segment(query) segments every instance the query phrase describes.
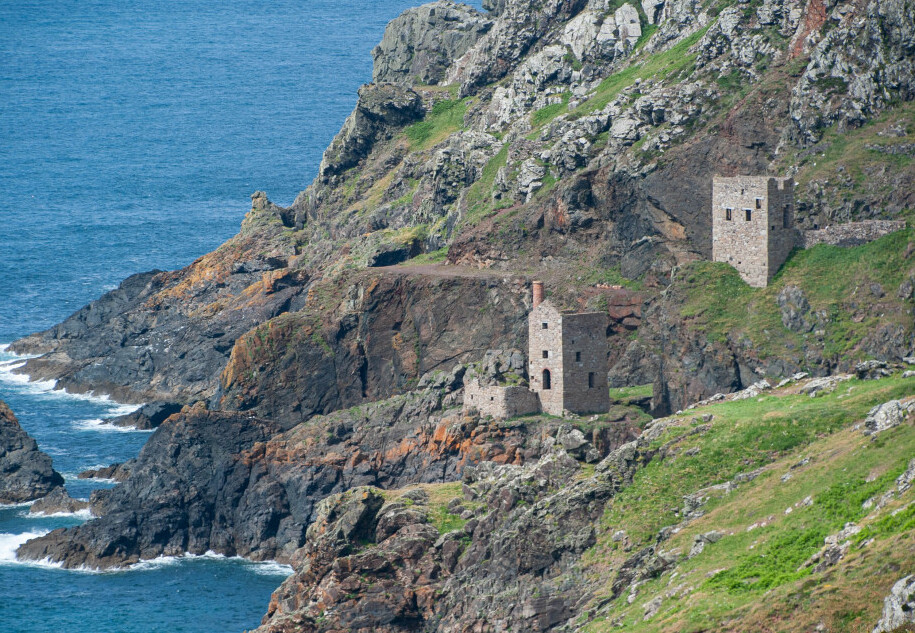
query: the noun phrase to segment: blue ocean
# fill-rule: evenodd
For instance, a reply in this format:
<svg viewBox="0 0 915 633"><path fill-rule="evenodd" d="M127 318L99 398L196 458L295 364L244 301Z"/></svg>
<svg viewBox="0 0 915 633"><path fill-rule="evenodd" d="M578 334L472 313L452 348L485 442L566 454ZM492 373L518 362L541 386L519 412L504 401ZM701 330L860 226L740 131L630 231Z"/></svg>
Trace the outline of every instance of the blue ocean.
<svg viewBox="0 0 915 633"><path fill-rule="evenodd" d="M277 204L286 205L313 179L322 153L354 105L358 86L371 79L371 49L380 39L388 21L420 0L223 1L5 0L0 5L0 187L5 195L0 207L0 397L9 403L25 428L52 457L72 496L87 498L93 488L114 484L75 478L83 470L129 459L137 454L151 433L114 428L104 420L132 409L102 397L70 395L11 373L23 360L5 351L5 343L53 325L135 272L183 267L236 233L254 190L264 190ZM208 556L157 560L118 572L69 571L15 561L14 549L31 536L85 521L87 516L32 517L27 506L0 507L0 632L237 632L258 626L272 591L290 571L289 567Z"/></svg>

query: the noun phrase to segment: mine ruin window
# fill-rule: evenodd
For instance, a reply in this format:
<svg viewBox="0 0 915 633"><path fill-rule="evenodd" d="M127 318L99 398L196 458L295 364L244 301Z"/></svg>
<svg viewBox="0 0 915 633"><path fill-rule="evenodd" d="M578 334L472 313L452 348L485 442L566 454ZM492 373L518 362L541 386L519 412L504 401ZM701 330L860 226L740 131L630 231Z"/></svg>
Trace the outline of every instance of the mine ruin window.
<svg viewBox="0 0 915 633"><path fill-rule="evenodd" d="M755 201L755 208L757 209L761 209L762 207L762 199L760 198L756 198Z"/></svg>
<svg viewBox="0 0 915 633"><path fill-rule="evenodd" d="M595 373L593 372L589 372L588 377L588 387L589 389L594 388L595 384Z"/></svg>
<svg viewBox="0 0 915 633"><path fill-rule="evenodd" d="M542 353L542 358L546 359L549 358L549 353L547 350L543 350Z"/></svg>
<svg viewBox="0 0 915 633"><path fill-rule="evenodd" d="M745 220L747 221L751 221L751 216L752 212L751 209L745 209Z"/></svg>
<svg viewBox="0 0 915 633"><path fill-rule="evenodd" d="M790 210L788 205L785 205L783 212L783 228L789 228Z"/></svg>
<svg viewBox="0 0 915 633"><path fill-rule="evenodd" d="M546 322L542 322L542 329L544 329L544 330L548 329L548 323Z"/></svg>
<svg viewBox="0 0 915 633"><path fill-rule="evenodd" d="M551 390L551 374L548 369L544 369L542 375L542 384L544 390Z"/></svg>
<svg viewBox="0 0 915 633"><path fill-rule="evenodd" d="M732 213L733 209L729 208L726 208L726 220L728 221L732 221Z"/></svg>
<svg viewBox="0 0 915 633"><path fill-rule="evenodd" d="M494 401L494 397L492 395L490 398L490 401Z"/></svg>
<svg viewBox="0 0 915 633"><path fill-rule="evenodd" d="M576 351L575 354L575 361L577 362L581 362L581 353L580 351Z"/></svg>

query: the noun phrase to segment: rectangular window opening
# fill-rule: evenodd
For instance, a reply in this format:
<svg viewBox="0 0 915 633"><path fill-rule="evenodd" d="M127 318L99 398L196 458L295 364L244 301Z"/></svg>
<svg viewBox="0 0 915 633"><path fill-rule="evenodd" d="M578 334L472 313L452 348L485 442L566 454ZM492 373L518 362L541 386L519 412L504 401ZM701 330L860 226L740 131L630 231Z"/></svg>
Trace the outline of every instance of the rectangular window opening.
<svg viewBox="0 0 915 633"><path fill-rule="evenodd" d="M745 220L747 221L751 221L751 216L752 212L751 209L745 209Z"/></svg>
<svg viewBox="0 0 915 633"><path fill-rule="evenodd" d="M755 202L756 209L761 209L762 207L762 199L756 197Z"/></svg>
<svg viewBox="0 0 915 633"><path fill-rule="evenodd" d="M588 377L588 387L589 389L594 388L595 384L595 373L593 372L589 372Z"/></svg>
<svg viewBox="0 0 915 633"><path fill-rule="evenodd" d="M576 351L575 354L575 361L577 362L581 362L581 353L580 351Z"/></svg>
<svg viewBox="0 0 915 633"><path fill-rule="evenodd" d="M542 353L542 358L546 359L549 358L549 354L548 350L543 350Z"/></svg>
<svg viewBox="0 0 915 633"><path fill-rule="evenodd" d="M785 205L783 212L783 228L787 229L789 227L790 215L789 206Z"/></svg>
<svg viewBox="0 0 915 633"><path fill-rule="evenodd" d="M732 211L734 211L730 208L726 208L726 220L728 221L732 221Z"/></svg>
<svg viewBox="0 0 915 633"><path fill-rule="evenodd" d="M548 323L546 322L542 322L542 329L544 329L544 330L548 329Z"/></svg>

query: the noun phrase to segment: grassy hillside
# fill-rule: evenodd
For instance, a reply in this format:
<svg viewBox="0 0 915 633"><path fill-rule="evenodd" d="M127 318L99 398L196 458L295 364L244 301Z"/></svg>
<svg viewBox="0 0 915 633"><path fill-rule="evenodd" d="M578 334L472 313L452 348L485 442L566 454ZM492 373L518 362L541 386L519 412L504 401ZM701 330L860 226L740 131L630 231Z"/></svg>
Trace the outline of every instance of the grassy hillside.
<svg viewBox="0 0 915 633"><path fill-rule="evenodd" d="M747 285L733 268L723 263L698 262L686 267L676 280L676 291L681 298L680 315L692 329L702 332L713 342L745 340L762 357L774 356L795 357L803 364L802 350L808 346L821 347L826 360L848 360L864 358L868 353L859 344L880 327L898 327L911 333L912 323L911 302L900 296L900 286L915 275L915 261L909 248L915 238L915 230L908 228L861 247L847 248L819 245L809 249L795 251L767 288L755 289ZM810 311L806 316L811 328L809 332L792 331L784 325L777 298L787 286L795 286L801 289L810 305Z"/></svg>
<svg viewBox="0 0 915 633"><path fill-rule="evenodd" d="M915 394L915 378L896 377L876 381L841 383L832 394L812 398L789 386L761 397L703 407L678 417L653 445L666 451L667 458L654 460L607 506L597 545L583 557L583 567L602 588L593 603L600 606L585 629L594 632L617 630L621 626L628 631L869 631L879 617L883 598L897 579L915 570L915 489L896 496L880 511L862 504L895 488L895 481L915 454L915 419L870 438L858 426L873 405ZM615 571L639 549L658 543L656 550L680 554L679 563L638 587L630 599L629 587L612 599ZM838 532L851 521L864 529L852 538L850 551L834 566L818 572L803 564L823 547L825 537ZM750 481L736 483L734 490L711 489L703 517L685 521L680 514L684 496L762 468L762 473ZM707 544L701 553L687 560L696 536L715 530L723 535L719 541ZM659 542L658 533L666 526L676 526L670 539ZM626 539L613 538L622 529ZM707 424L701 416L714 416Z"/></svg>

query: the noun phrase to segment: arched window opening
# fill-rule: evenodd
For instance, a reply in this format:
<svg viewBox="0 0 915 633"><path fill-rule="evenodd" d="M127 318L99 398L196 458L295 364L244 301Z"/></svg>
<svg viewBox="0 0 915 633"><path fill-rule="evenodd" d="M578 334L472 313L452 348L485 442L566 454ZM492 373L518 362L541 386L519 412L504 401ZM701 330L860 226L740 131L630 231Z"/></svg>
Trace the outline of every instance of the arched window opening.
<svg viewBox="0 0 915 633"><path fill-rule="evenodd" d="M543 369L542 379L543 389L546 390L551 390L551 374L549 369Z"/></svg>

